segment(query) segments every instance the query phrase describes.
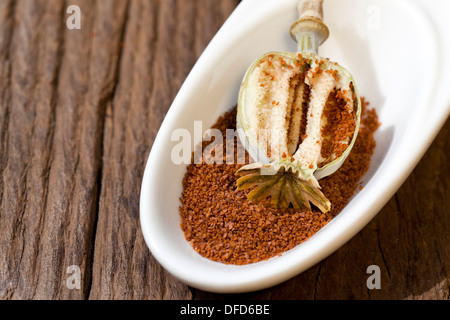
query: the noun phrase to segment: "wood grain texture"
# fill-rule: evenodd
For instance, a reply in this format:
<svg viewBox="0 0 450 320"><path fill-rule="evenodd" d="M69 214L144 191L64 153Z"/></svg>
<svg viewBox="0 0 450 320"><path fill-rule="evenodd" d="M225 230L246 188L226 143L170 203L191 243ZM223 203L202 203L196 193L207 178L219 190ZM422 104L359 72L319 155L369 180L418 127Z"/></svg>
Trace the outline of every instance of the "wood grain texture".
<svg viewBox="0 0 450 320"><path fill-rule="evenodd" d="M449 154L450 121L447 122L422 160L402 187L371 223L349 242L329 257L300 275L273 288L240 295L220 295L193 289L175 279L158 264L145 245L139 224L139 202L140 186L145 164L160 125L177 92L194 64L210 40L239 2L235 0L66 0L0 0L0 299L226 299L231 297L239 299L449 299L450 241L449 189L450 179ZM82 12L82 30L69 30L66 26L67 6L77 4ZM373 264L381 267L382 289L368 291L366 267ZM80 266L82 281L80 289L69 289L66 282L70 275L66 269L72 265Z"/></svg>

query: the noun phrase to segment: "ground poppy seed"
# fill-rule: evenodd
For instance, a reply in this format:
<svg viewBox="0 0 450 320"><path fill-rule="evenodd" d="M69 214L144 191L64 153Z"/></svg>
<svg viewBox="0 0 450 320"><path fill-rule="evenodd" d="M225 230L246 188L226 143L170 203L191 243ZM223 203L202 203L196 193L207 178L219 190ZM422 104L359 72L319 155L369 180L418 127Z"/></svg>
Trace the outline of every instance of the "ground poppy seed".
<svg viewBox="0 0 450 320"><path fill-rule="evenodd" d="M375 109L368 109L368 103L361 99L362 105L361 123L355 144L347 159L337 172L321 180L322 191L332 203L332 208L329 212L323 213L314 207L312 211L289 208L276 209L269 206L268 200L258 203L247 200L246 191L237 191L236 186L236 172L243 164L209 164L211 159L202 159L204 163L188 165L183 181L183 189L180 208L181 227L187 240L199 254L209 259L227 264L245 265L278 256L305 241L322 228L344 208L355 191L359 189L361 178L368 169L375 146L373 135L379 126L378 118ZM218 119L213 128L222 131L224 138L227 129L236 129L236 107L230 112L226 113ZM234 151L235 163L237 163L237 153L239 141L235 138ZM206 148L212 141L206 141L199 147ZM246 153L247 163L251 160ZM227 144L223 145L225 155Z"/></svg>

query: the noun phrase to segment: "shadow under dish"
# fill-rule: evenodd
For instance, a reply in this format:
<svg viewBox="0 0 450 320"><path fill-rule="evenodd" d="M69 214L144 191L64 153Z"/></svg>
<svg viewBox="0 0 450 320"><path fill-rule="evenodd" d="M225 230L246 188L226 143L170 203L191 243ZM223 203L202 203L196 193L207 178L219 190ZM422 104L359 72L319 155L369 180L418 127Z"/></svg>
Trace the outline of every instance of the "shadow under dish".
<svg viewBox="0 0 450 320"><path fill-rule="evenodd" d="M269 259L293 248L308 239L328 223L346 206L353 194L361 188L361 179L368 169L376 144L373 136L379 125L378 118L375 109L369 109L367 101L362 98L362 108L360 128L355 144L347 159L339 170L330 176L319 180L323 193L331 202L332 208L329 212L323 213L314 207L311 211L291 208L272 208L265 202L256 203L247 199L246 195L251 190L241 191L236 190L236 171L244 164L237 164L238 157L239 139L235 137L233 146L234 150L234 159L227 159L225 138L227 129L236 130L236 108L220 117L212 127L221 131L224 141L203 141L200 147L203 151L214 146L211 152L197 152L205 156L189 164L183 180L183 191L180 199L181 203L179 210L181 218L181 227L188 242L202 256L215 261L227 264L243 265ZM245 153L246 164L250 162L249 155ZM212 161L222 157L222 164ZM208 159L208 153L213 159Z"/></svg>

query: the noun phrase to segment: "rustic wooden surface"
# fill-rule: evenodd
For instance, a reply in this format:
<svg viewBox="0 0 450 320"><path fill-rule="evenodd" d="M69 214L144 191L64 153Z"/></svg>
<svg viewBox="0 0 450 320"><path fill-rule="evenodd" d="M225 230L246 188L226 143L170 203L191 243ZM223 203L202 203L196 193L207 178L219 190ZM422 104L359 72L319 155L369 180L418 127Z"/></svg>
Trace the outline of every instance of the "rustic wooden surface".
<svg viewBox="0 0 450 320"><path fill-rule="evenodd" d="M60 0L0 0L0 299L223 299L227 298L248 299L449 299L450 253L450 165L450 125L448 121L420 163L402 187L370 224L348 243L329 257L300 275L275 287L252 293L229 295L216 294L193 289L177 281L156 262L145 245L139 224L139 190L145 163L162 120L184 79L214 34L238 4L238 0L97 0L64 1ZM69 30L66 26L67 6L77 4L82 12L82 30ZM381 289L368 290L366 268L373 263L381 268ZM81 289L69 289L66 284L69 265L79 265L82 278Z"/></svg>

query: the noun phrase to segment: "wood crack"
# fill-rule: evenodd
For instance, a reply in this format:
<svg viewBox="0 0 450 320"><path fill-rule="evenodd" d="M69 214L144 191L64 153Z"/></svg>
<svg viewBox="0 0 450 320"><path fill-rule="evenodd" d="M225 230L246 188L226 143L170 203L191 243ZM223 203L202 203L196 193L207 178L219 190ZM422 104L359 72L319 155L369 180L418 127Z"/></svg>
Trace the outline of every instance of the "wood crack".
<svg viewBox="0 0 450 320"><path fill-rule="evenodd" d="M97 237L97 227L99 216L99 211L103 186L103 173L104 165L103 160L105 148L105 129L107 116L106 110L108 104L112 105L113 100L120 77L120 67L122 63L123 53L123 45L127 27L130 20L129 15L130 2L126 2L124 17L128 17L124 21L120 34L118 45L119 49L118 59L116 65L116 70L112 88L108 95L104 98L104 112L102 112L102 116L101 139L100 149L98 152L100 156L100 162L98 170L98 175L95 184L97 185L96 192L95 208L92 211L96 213L94 218L92 230L93 230L92 241L90 252L90 264L86 267L89 267L89 270L85 270L85 273L89 274L89 278L87 281L85 290L87 298L91 296L93 277L93 267L95 256L95 248Z"/></svg>
<svg viewBox="0 0 450 320"><path fill-rule="evenodd" d="M321 273L322 267L322 263L321 261L318 265L318 267L316 275L314 279L314 283L313 288L314 288L313 299L316 300L317 300L318 296L318 286L319 278Z"/></svg>
<svg viewBox="0 0 450 320"><path fill-rule="evenodd" d="M377 235L377 242L378 248L382 258L383 263L387 271L389 278L391 278L391 272L390 272L384 252L382 248L380 239L381 239L379 231L379 227L377 223L376 233Z"/></svg>

